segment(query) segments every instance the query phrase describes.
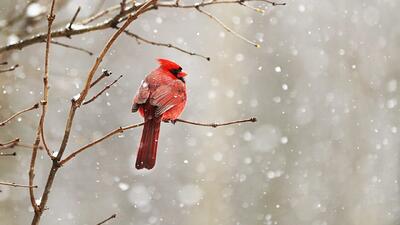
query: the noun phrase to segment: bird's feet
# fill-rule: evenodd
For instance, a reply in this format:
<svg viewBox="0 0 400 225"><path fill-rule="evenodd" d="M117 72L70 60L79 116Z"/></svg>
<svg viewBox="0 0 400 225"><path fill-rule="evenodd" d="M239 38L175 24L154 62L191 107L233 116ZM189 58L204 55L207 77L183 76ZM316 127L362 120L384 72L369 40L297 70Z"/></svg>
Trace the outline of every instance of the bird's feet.
<svg viewBox="0 0 400 225"><path fill-rule="evenodd" d="M168 123L172 123L174 126L176 122L176 120L166 120L163 122Z"/></svg>

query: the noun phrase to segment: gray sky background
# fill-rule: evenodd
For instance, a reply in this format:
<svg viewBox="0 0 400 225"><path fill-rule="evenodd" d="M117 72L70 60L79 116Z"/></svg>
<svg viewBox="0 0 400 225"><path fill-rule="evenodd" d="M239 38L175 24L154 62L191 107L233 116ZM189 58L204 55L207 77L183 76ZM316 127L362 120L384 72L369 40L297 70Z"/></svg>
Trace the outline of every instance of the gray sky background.
<svg viewBox="0 0 400 225"><path fill-rule="evenodd" d="M400 217L398 133L399 120L398 91L400 28L394 21L399 21L399 2L394 0L352 1L305 0L291 1L285 7L274 7L261 3L248 3L266 9L264 15L238 5L219 5L205 8L240 34L261 44L261 48L255 48L227 32L214 21L194 10L161 9L147 13L131 25L129 29L151 40L169 43L212 57L210 62L172 49L140 44L130 37L121 36L100 66L113 72L113 77L101 83L109 83L120 74L124 75L120 82L91 104L80 109L77 113L67 151L70 152L115 128L141 121L138 115L130 113L132 99L143 77L157 67L156 58L168 58L177 62L187 71L188 103L182 118L202 122L221 122L256 116L259 122L215 129L178 124L162 124L156 168L150 171L135 171L134 164L141 129L131 130L103 142L79 156L58 173L41 224L95 224L114 213L119 215L109 224L224 225L330 225L353 224L375 225L398 224ZM52 149L58 149L62 136L71 97L78 93L95 58L74 50L52 45L51 50L49 113L46 122L46 137ZM22 66L13 72L0 74L0 120L6 119L13 113L41 99L44 52L44 44L37 44L7 55L9 63L18 63ZM29 224L32 216L27 190L0 186L0 223L11 225ZM16 149L18 157L0 159L0 180L27 183L30 150ZM33 143L39 111L24 114L0 130L0 142L19 136L25 143ZM58 40L89 49L97 54L114 30L106 30ZM82 7L80 18L89 15L95 6L94 1L62 1L63 7L57 11L55 25L69 20L78 6ZM37 195L41 193L50 165L45 153L38 156L35 181L40 186ZM0 14L3 19L15 8L19 9L25 4L5 0L0 2ZM15 34L3 30L0 34L1 45L18 38ZM106 0L103 9L119 2ZM47 25L43 22L37 25L39 30ZM90 95L101 89L101 84Z"/></svg>

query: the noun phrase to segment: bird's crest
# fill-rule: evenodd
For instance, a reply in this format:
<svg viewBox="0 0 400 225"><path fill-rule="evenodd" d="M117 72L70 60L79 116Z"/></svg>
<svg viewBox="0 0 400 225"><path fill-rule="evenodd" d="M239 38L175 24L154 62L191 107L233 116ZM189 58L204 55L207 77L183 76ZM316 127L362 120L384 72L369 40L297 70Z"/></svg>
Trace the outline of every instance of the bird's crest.
<svg viewBox="0 0 400 225"><path fill-rule="evenodd" d="M169 71L171 70L175 70L180 69L182 68L177 64L176 63L166 59L157 59L160 64L161 67Z"/></svg>

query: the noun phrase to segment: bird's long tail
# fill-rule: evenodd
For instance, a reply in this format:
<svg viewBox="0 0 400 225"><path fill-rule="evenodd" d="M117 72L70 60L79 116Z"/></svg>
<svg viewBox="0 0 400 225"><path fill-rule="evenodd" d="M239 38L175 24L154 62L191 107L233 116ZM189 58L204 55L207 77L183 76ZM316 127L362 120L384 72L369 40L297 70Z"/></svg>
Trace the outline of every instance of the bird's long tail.
<svg viewBox="0 0 400 225"><path fill-rule="evenodd" d="M147 116L150 115L154 115L153 109L144 113L145 121L141 139L137 155L136 163L135 165L136 169L144 169L142 168L151 169L154 167L156 160L156 156L160 129L161 117Z"/></svg>

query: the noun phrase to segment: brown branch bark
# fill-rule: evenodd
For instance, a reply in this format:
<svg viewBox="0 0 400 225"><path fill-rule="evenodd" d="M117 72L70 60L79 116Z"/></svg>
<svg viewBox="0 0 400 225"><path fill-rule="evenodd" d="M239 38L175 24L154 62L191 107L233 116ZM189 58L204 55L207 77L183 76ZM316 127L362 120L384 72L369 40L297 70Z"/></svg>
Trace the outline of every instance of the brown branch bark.
<svg viewBox="0 0 400 225"><path fill-rule="evenodd" d="M71 20L68 26L68 29L72 30L70 29L72 29L72 25L73 25L81 9L80 5L77 9L77 10Z"/></svg>
<svg viewBox="0 0 400 225"><path fill-rule="evenodd" d="M219 24L227 31L242 40L258 48L260 47L260 45L252 41L251 41L240 34L233 30L221 21L221 20L214 16L212 14L201 9L200 8L198 5L196 8L196 10L203 14L207 16L211 19L215 21Z"/></svg>
<svg viewBox="0 0 400 225"><path fill-rule="evenodd" d="M83 48L70 45L56 41L51 41L52 44L58 45L63 47L72 49L80 51L86 53L90 56L94 55L93 54L92 52Z"/></svg>
<svg viewBox="0 0 400 225"><path fill-rule="evenodd" d="M15 147L19 147L32 150L31 149L34 147L32 145L28 145L28 144L21 143L21 140L18 138L13 139L13 140L6 143L0 143L0 150L4 150L13 149ZM44 148L41 146L39 146L38 149L41 150Z"/></svg>
<svg viewBox="0 0 400 225"><path fill-rule="evenodd" d="M115 32L106 44L89 72L85 85L83 89L77 98L73 98L69 112L62 142L56 157L52 158L53 162L47 179L45 187L43 191L40 203L37 211L36 209L31 225L35 225L39 224L40 219L43 213L47 203L49 195L51 189L56 175L60 167L60 161L62 157L67 146L76 110L77 110L85 99L86 96L91 86L93 77L102 60L117 38L130 23L134 21L137 17L147 10L147 8L153 5L156 0L149 0L141 5L134 14L130 14L122 27ZM35 145L38 146L40 140L35 140ZM36 154L36 151L32 154Z"/></svg>
<svg viewBox="0 0 400 225"><path fill-rule="evenodd" d="M112 219L116 218L116 216L118 215L114 214L104 220L98 223L97 225L101 225L106 223Z"/></svg>
<svg viewBox="0 0 400 225"><path fill-rule="evenodd" d="M106 19L103 21L94 25L86 25L93 21L116 10L120 9L120 4L111 7L95 15L84 20L79 24L84 26L75 27L73 25L71 30L68 28L67 23L63 28L55 30L50 33L53 38L62 37L71 37L75 35L83 34L89 32L111 28L123 21L125 16L131 14L129 13L135 12L145 4L143 3L137 4L129 8L111 18ZM160 8L177 8L184 9L208 6L210 5L225 4L239 4L245 2L263 2L268 3L274 6L285 5L285 3L278 3L270 1L262 0L226 0L222 1L210 0L210 1L198 3L183 5L176 5L176 1L166 2L160 2L156 3L153 7L148 8L144 11L154 10ZM4 46L0 48L0 53L7 51L18 49L21 49L27 46L45 41L47 36L47 33L39 33L27 38L22 40L14 44Z"/></svg>
<svg viewBox="0 0 400 225"><path fill-rule="evenodd" d="M18 65L20 64L16 64L6 69L0 69L0 73L3 73L13 71L20 66Z"/></svg>
<svg viewBox="0 0 400 225"><path fill-rule="evenodd" d="M38 187L37 185L33 185L32 187L32 185L28 185L18 184L11 182L0 182L0 185L2 185L16 187L32 188L36 188Z"/></svg>
<svg viewBox="0 0 400 225"><path fill-rule="evenodd" d="M45 118L47 110L48 100L49 84L48 86L49 68L49 55L50 51L51 35L51 29L53 22L55 18L54 10L55 4L55 0L51 2L50 12L47 18L48 22L47 36L46 40L45 59L45 69L43 80L43 100L41 101L42 109L42 113L41 113L39 125L40 129L40 133L43 144L47 153L50 158L53 158L52 154L47 144L45 137L45 133L44 128Z"/></svg>
<svg viewBox="0 0 400 225"><path fill-rule="evenodd" d="M135 124L128 126L124 127L120 127L112 131L100 138L86 145L75 151L68 156L60 162L61 167L63 165L72 159L77 155L87 149L112 136L118 133L122 133L126 130L127 130L139 127L144 125L144 123L138 123L140 124Z"/></svg>
<svg viewBox="0 0 400 225"><path fill-rule="evenodd" d="M6 149L15 147L20 141L20 139L18 138L16 138L8 142L4 143L0 143L0 150L4 150Z"/></svg>
<svg viewBox="0 0 400 225"><path fill-rule="evenodd" d="M250 122L255 122L258 120L254 117L251 118L242 120L239 120L222 123L206 123L194 122L186 120L180 119L175 120L174 122L179 122L193 125L200 126L210 127L217 128L217 127L230 125L243 123Z"/></svg>
<svg viewBox="0 0 400 225"><path fill-rule="evenodd" d="M129 126L121 127L117 128L100 138L99 138L92 142L80 148L72 153L60 162L61 167L62 166L82 152L91 147L114 135L119 133L123 133L126 130L128 130L139 127L144 125L144 123L137 123L139 124L134 124ZM199 126L213 127L215 128L217 127L230 125L249 122L256 122L256 118L248 118L250 119L239 120L222 123L204 123L194 122L186 120L180 119L175 120L173 123L178 122Z"/></svg>
<svg viewBox="0 0 400 225"><path fill-rule="evenodd" d="M172 48L187 54L193 56L197 56L205 59L208 61L210 61L210 57L205 56L197 53L185 50L179 47L173 45L169 43L163 43L151 41L140 36L129 31L130 30L125 30L124 32L125 34L134 38L136 38L136 40L144 42L148 44L156 46L160 46L170 48Z"/></svg>
<svg viewBox="0 0 400 225"><path fill-rule="evenodd" d="M83 106L84 105L88 104L92 102L96 99L101 95L113 85L117 82L124 76L121 75L111 83L103 88L102 90L95 95L90 99L86 101L83 102Z"/></svg>
<svg viewBox="0 0 400 225"><path fill-rule="evenodd" d="M7 119L2 122L0 122L0 127L5 125L13 119L18 116L24 113L38 108L39 106L39 104L37 103L32 106L28 108L24 109L20 111L19 111Z"/></svg>
<svg viewBox="0 0 400 225"><path fill-rule="evenodd" d="M34 214L35 214L34 218L39 218L43 210L36 202L35 197L34 191L32 187L33 185L35 173L34 174L38 148L40 143L40 137L42 140L44 146L49 157L53 158L47 145L45 140L44 129L44 122L47 108L48 96L48 92L49 86L48 88L49 60L49 54L51 38L51 27L53 22L55 18L54 12L55 0L52 0L50 10L48 17L48 25L46 41L45 58L45 72L43 78L43 99L41 102L42 108L42 112L40 118L38 127L36 132L36 136L32 152L29 173L29 192L31 204L34 210ZM31 224L38 224L40 221L34 219Z"/></svg>
<svg viewBox="0 0 400 225"><path fill-rule="evenodd" d="M17 155L16 152L8 153L6 153L0 152L0 156L16 156Z"/></svg>
<svg viewBox="0 0 400 225"><path fill-rule="evenodd" d="M85 98L88 93L92 79L100 64L106 54L111 47L112 45L119 36L130 24L132 22L148 9L148 8L154 4L155 4L156 0L147 0L141 7L137 9L134 14L130 14L125 22L114 34L106 44L100 54L97 58L94 64L89 72L85 85L84 89L81 92L79 97L76 101L77 106L79 107L85 99Z"/></svg>

